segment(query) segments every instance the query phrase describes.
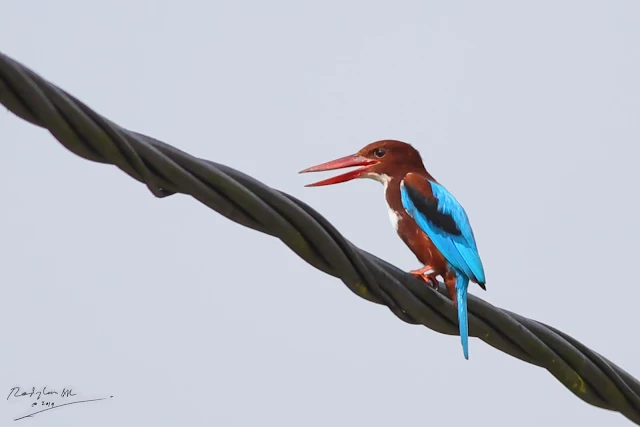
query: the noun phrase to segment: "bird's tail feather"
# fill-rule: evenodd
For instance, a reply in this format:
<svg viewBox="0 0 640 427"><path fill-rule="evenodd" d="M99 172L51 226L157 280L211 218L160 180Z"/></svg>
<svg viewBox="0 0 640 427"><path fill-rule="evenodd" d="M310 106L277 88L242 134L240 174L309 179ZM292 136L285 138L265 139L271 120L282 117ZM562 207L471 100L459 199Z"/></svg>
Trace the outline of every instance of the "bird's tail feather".
<svg viewBox="0 0 640 427"><path fill-rule="evenodd" d="M462 274L458 274L456 285L456 294L459 328L464 357L468 360L469 359L468 350L468 327L467 304L467 292L469 281L469 279Z"/></svg>

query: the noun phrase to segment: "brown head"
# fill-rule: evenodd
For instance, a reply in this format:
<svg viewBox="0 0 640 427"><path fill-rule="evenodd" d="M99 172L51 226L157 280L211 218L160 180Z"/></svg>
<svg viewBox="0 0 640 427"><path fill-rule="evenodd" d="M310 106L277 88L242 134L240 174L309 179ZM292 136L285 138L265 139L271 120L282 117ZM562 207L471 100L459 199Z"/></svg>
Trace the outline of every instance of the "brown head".
<svg viewBox="0 0 640 427"><path fill-rule="evenodd" d="M306 185L306 187L329 185L348 181L359 178L370 178L384 183L393 178L401 179L409 172L428 174L425 169L419 152L409 144L395 140L382 140L368 144L356 153L351 155L305 169L298 173L325 171L359 166L359 168L349 172L311 184Z"/></svg>

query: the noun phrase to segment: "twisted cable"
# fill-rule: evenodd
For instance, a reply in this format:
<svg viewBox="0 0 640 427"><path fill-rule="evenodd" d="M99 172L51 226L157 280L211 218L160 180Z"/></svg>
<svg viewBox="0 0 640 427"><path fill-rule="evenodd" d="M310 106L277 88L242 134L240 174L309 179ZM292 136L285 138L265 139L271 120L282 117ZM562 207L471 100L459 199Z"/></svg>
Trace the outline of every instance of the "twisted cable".
<svg viewBox="0 0 640 427"><path fill-rule="evenodd" d="M160 198L179 193L189 195L234 222L280 239L301 258L323 272L340 279L355 294L372 302L386 306L403 322L422 325L442 334L458 335L457 314L442 285L438 291L427 287L422 281L352 244L315 210L292 196L274 189L230 167L193 156L154 138L125 129L95 112L73 96L49 82L25 66L0 52L0 102L16 115L32 124L46 129L64 146L77 155L91 161L115 165L133 178L145 184L153 195ZM550 326L497 307L473 295L468 295L469 335L480 339L495 348L521 360L546 369L574 395L592 405L620 413L640 426L640 382L615 364L568 335Z"/></svg>

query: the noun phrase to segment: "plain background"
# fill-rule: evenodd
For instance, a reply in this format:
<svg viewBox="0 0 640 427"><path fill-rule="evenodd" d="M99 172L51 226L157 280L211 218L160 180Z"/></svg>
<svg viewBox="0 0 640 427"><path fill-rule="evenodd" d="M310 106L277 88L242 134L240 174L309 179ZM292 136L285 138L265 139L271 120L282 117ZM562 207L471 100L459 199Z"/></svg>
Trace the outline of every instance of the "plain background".
<svg viewBox="0 0 640 427"><path fill-rule="evenodd" d="M8 2L3 6L0 49L125 127L152 135L191 153L235 167L314 206L356 244L407 270L419 265L390 227L379 184L369 181L306 190L302 185L321 177L297 175L299 169L351 153L375 139L394 138L412 143L421 151L428 169L457 196L469 213L487 273L488 291L471 290L494 304L558 327L634 374L640 376L640 347L637 342L639 205L637 156L640 133L640 4L636 1L441 2L297 1L40 1ZM185 195L156 200L146 188L112 166L91 163L67 152L50 134L5 112L0 115L1 201L0 218L0 321L2 328L0 391L13 387L72 386L81 398L114 395L112 400L59 409L22 422L33 426L236 426L539 425L630 426L621 415L592 407L577 399L546 371L520 362L472 338L469 363L463 359L459 339L402 323L385 308L355 297L341 282L308 266L278 240L235 225ZM0 425L9 425L28 408L25 403L0 402Z"/></svg>

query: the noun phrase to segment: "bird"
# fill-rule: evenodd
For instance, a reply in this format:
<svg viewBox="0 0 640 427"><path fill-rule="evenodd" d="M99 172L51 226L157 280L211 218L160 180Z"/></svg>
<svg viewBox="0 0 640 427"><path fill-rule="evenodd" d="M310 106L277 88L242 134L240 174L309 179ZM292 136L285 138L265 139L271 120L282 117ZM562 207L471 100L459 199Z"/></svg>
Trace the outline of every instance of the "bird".
<svg viewBox="0 0 640 427"><path fill-rule="evenodd" d="M383 184L390 222L398 235L424 267L409 272L434 288L438 287L437 276L442 277L453 305L457 310L460 335L464 358L469 360L468 338L467 291L470 282L474 282L486 291L486 282L484 269L478 250L474 234L466 212L456 198L426 170L420 153L411 145L402 141L387 139L370 143L354 154L304 169L298 173L318 172L353 167L359 167L346 173L310 184L304 187L326 186L363 178L375 180Z"/></svg>

